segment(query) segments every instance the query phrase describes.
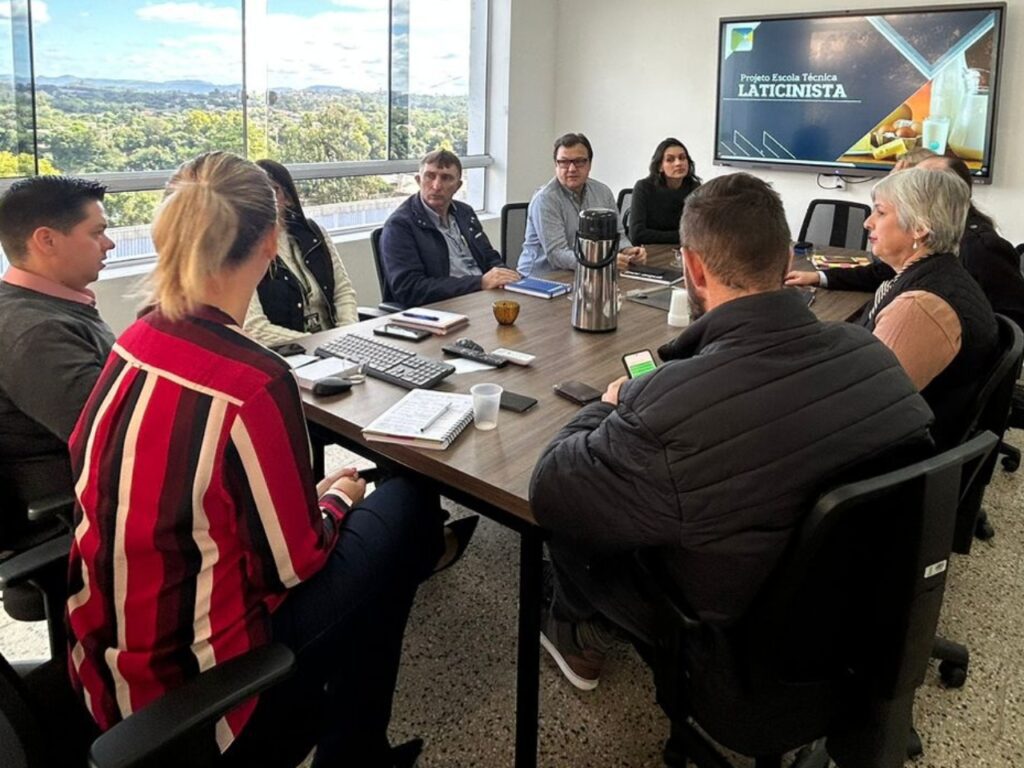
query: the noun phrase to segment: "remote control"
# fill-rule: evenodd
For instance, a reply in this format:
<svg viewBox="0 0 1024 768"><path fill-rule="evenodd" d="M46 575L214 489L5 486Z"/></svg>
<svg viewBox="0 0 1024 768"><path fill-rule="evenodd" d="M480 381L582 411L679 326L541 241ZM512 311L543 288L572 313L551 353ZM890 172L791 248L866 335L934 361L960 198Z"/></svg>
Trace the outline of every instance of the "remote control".
<svg viewBox="0 0 1024 768"><path fill-rule="evenodd" d="M499 348L490 353L496 357L502 358L513 364L524 366L530 365L535 359L535 355L532 355L509 349Z"/></svg>
<svg viewBox="0 0 1024 768"><path fill-rule="evenodd" d="M503 358L470 348L466 346L454 343L450 343L441 347L444 352L498 368L505 366L507 361Z"/></svg>

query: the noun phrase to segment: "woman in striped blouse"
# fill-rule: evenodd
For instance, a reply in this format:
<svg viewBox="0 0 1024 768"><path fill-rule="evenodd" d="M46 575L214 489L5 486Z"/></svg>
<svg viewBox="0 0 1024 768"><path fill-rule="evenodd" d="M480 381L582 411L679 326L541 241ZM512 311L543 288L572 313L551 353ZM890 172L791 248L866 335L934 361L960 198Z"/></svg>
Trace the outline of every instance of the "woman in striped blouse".
<svg viewBox="0 0 1024 768"><path fill-rule="evenodd" d="M315 765L391 766L410 763L416 743L392 751L386 734L406 619L418 584L429 575L442 552L442 514L435 497L405 480L391 480L365 499L365 482L351 469L315 484L298 385L284 360L248 338L241 329L252 293L278 251L274 192L263 170L233 154L213 151L183 165L172 178L152 229L159 260L153 276L152 310L119 338L70 440L79 507L70 564L71 677L103 730L204 670L270 641L283 642L297 654L297 673L287 682L230 712L216 728L217 746L244 765L296 764L316 743Z"/></svg>

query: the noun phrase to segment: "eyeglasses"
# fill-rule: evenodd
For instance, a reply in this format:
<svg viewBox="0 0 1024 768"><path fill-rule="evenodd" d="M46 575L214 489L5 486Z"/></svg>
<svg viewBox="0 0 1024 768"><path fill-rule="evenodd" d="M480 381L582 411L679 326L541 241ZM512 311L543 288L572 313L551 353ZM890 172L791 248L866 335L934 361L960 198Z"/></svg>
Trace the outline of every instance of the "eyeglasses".
<svg viewBox="0 0 1024 768"><path fill-rule="evenodd" d="M589 158L575 158L571 159L556 159L555 163L560 168L567 169L571 166L578 169L586 166L590 162Z"/></svg>

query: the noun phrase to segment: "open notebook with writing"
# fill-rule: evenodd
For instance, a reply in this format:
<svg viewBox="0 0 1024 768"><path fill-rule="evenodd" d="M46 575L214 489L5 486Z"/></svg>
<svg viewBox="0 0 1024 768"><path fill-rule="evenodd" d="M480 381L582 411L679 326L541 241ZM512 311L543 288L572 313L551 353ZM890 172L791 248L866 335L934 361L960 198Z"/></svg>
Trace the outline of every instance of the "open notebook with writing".
<svg viewBox="0 0 1024 768"><path fill-rule="evenodd" d="M389 442L439 450L446 449L472 420L472 395L420 389L413 389L363 429L363 436L370 441Z"/></svg>

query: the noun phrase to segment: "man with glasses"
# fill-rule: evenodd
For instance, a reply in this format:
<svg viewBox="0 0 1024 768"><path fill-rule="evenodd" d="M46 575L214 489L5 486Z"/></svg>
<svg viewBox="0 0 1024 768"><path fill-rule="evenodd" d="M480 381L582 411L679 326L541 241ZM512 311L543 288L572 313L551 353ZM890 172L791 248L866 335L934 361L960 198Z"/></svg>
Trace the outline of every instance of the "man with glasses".
<svg viewBox="0 0 1024 768"><path fill-rule="evenodd" d="M616 209L615 197L608 186L589 177L593 154L590 142L583 133L568 133L558 138L554 145L555 177L534 195L529 205L524 247L518 264L518 271L526 275L539 274L553 270L576 270L575 245L579 213L583 210L594 208ZM618 262L620 268L645 261L647 252L641 247L633 247L627 238L620 222L619 226L620 248Z"/></svg>
<svg viewBox="0 0 1024 768"><path fill-rule="evenodd" d="M416 178L419 190L395 210L384 224L381 240L381 256L385 277L396 302L408 307L426 304L481 290L494 289L521 278L516 271L506 268L500 255L492 246L471 206L452 199L462 184L462 167L458 156L446 150L438 150L425 155Z"/></svg>

